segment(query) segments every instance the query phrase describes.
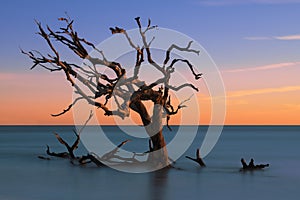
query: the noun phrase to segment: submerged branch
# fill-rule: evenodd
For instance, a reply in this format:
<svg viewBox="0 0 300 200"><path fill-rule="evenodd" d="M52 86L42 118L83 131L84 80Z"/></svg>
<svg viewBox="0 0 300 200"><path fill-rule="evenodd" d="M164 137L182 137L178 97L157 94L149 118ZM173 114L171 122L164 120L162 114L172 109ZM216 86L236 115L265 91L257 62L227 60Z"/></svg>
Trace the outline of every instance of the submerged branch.
<svg viewBox="0 0 300 200"><path fill-rule="evenodd" d="M199 147L196 152L196 158L192 158L188 156L185 157L197 163L202 167L206 167L206 166L201 157L200 156L200 152Z"/></svg>

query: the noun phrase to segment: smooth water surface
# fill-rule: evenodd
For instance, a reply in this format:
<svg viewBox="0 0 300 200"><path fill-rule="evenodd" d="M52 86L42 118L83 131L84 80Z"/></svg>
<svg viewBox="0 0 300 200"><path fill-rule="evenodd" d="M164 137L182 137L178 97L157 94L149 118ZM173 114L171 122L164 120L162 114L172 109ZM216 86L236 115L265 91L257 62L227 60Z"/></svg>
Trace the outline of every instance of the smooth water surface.
<svg viewBox="0 0 300 200"><path fill-rule="evenodd" d="M132 174L121 172L108 168L99 168L92 165L84 166L73 166L69 160L54 158L48 161L37 159L39 155L45 155L46 143L50 146L52 151L65 151L64 147L57 141L52 132L56 131L67 141L72 142L75 138L71 126L1 126L0 131L0 200L50 200L105 199L155 200L166 199L244 199L275 199L298 199L300 195L300 127L274 126L226 126L217 144L213 150L204 160L208 168L201 168L195 163L182 156L174 165L181 169L172 169L142 174ZM240 160L243 156L247 161L253 157L256 163L270 163L270 167L264 170L243 173L238 171L241 167ZM200 146L207 127L200 127L194 142L184 155L194 156L196 149ZM105 128L109 138L117 143L123 140L127 136L121 135L117 127L109 126ZM147 141L141 141L125 144L124 148L141 151L147 150ZM171 140L176 132L176 126L174 131L165 133L167 141ZM77 155L87 154L86 149L82 146L76 151Z"/></svg>

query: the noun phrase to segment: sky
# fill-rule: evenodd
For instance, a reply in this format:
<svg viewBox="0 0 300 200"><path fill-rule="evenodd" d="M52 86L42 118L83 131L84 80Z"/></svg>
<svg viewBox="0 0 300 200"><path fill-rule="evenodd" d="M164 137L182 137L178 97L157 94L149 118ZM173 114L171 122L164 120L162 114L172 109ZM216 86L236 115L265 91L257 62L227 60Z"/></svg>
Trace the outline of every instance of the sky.
<svg viewBox="0 0 300 200"><path fill-rule="evenodd" d="M54 118L49 115L59 112L72 102L72 89L62 74L48 72L41 69L29 70L32 63L28 58L20 53L20 48L27 50L38 49L46 52L47 47L44 41L36 34L37 28L34 22L35 19L52 27L57 27L57 18L64 16L66 11L74 20L76 28L80 35L96 44L111 36L108 28L112 26L119 26L128 29L137 28L133 19L138 16L145 20L151 17L153 24L181 32L192 38L204 47L216 64L222 76L227 96L226 115L225 124L236 125L300 125L300 14L300 0L222 0L150 1L67 1L34 1L9 0L0 2L0 24L1 30L0 45L0 114L0 125L16 125L73 124L72 112L60 117ZM210 104L203 99L200 124L210 124ZM200 90L199 98L203 97ZM112 122L106 119L105 123Z"/></svg>

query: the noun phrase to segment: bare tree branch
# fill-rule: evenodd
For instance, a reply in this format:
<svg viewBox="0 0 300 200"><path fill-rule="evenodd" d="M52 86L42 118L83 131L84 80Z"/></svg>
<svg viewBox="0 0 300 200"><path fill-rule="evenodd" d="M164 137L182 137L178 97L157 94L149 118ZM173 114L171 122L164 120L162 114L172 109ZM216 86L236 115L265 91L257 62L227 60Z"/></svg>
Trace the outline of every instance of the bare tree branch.
<svg viewBox="0 0 300 200"><path fill-rule="evenodd" d="M192 158L188 156L185 157L197 163L202 167L206 167L206 166L201 157L200 156L200 151L201 150L197 149L196 154L196 158Z"/></svg>
<svg viewBox="0 0 300 200"><path fill-rule="evenodd" d="M51 116L55 117L60 116L64 114L69 111L70 111L71 108L80 100L85 99L83 97L79 97L75 99L72 104L71 104L65 109L61 112L57 114L51 114Z"/></svg>
<svg viewBox="0 0 300 200"><path fill-rule="evenodd" d="M187 99L186 99L183 101L179 103L179 106L178 104L176 111L174 108L172 104L171 105L171 100L170 95L168 99L168 100L165 105L164 108L164 109L166 113L166 122L167 128L171 131L172 131L171 127L169 125L169 121L172 115L173 115L177 114L180 109L187 107L187 106L183 104L187 102L192 98L193 95L192 95Z"/></svg>
<svg viewBox="0 0 300 200"><path fill-rule="evenodd" d="M163 64L166 65L168 62L170 58L170 54L173 49L176 49L180 51L192 52L197 54L198 56L200 52L199 50L190 49L191 45L193 41L190 41L187 46L188 47L182 48L184 47L180 47L174 44L172 44L166 52L166 54L165 59Z"/></svg>
<svg viewBox="0 0 300 200"><path fill-rule="evenodd" d="M85 122L82 127L79 131L78 134L75 130L74 133L76 135L76 139L72 145L71 147L64 139L62 139L59 135L59 134L54 132L54 134L58 141L62 144L67 148L68 152L57 153L51 152L49 147L47 144L47 149L46 153L51 156L66 158L69 157L72 159L76 159L75 154L74 156L74 151L77 149L80 142L80 135L82 131L86 126L91 119L93 115L93 113L94 112L90 111L90 114L88 118Z"/></svg>
<svg viewBox="0 0 300 200"><path fill-rule="evenodd" d="M148 62L158 70L164 74L165 76L165 72L152 58L151 53L150 46L147 42L145 32L142 31L142 29L140 21L140 17L136 17L135 19L138 25L140 34L142 38L143 44L145 48L147 54L147 58Z"/></svg>
<svg viewBox="0 0 300 200"><path fill-rule="evenodd" d="M173 67L176 63L180 61L186 63L192 72L195 77L196 81L197 80L204 74L200 73L196 74L194 70L194 67L193 66L188 60L184 59L174 59L169 67L169 68L173 68Z"/></svg>
<svg viewBox="0 0 300 200"><path fill-rule="evenodd" d="M172 90L177 91L178 91L186 87L190 87L198 92L200 90L192 84L186 83L185 83L181 85L176 87L177 86L173 86L169 85L167 87Z"/></svg>
<svg viewBox="0 0 300 200"><path fill-rule="evenodd" d="M90 114L88 118L78 132L78 134L76 131L76 135L77 133L80 137L80 135L83 130L87 125L89 121L90 121L93 116L93 113L91 109Z"/></svg>
<svg viewBox="0 0 300 200"><path fill-rule="evenodd" d="M110 160L115 157L117 152L118 152L119 148L120 148L128 142L132 140L127 139L127 140L124 141L119 144L116 148L109 152L105 154L101 157L101 159L106 161Z"/></svg>

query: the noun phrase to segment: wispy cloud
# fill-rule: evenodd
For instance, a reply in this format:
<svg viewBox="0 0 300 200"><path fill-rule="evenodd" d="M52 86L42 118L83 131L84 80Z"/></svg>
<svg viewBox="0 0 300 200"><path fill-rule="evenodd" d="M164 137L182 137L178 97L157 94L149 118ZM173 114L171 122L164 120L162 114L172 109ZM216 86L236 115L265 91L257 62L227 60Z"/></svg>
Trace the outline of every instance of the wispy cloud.
<svg viewBox="0 0 300 200"><path fill-rule="evenodd" d="M200 4L210 6L216 6L233 5L250 4L285 4L300 3L300 0L203 0L199 2Z"/></svg>
<svg viewBox="0 0 300 200"><path fill-rule="evenodd" d="M281 40L300 40L300 34L296 35L294 35L280 36L274 37L274 39Z"/></svg>
<svg viewBox="0 0 300 200"><path fill-rule="evenodd" d="M300 91L300 85L295 85L291 86L288 86L272 88L268 88L252 89L246 90L228 91L226 92L226 96L212 96L206 95L199 97L197 93L198 99L201 99L201 101L211 101L213 98L215 102L216 101L219 100L224 101L224 98L228 99L227 104L230 105L234 105L238 104L240 105L244 105L248 104L248 100L247 102L246 99L237 99L239 98L249 96L258 95L262 95L274 93L283 93L287 92Z"/></svg>
<svg viewBox="0 0 300 200"><path fill-rule="evenodd" d="M277 36L266 37L264 36L255 36L245 37L242 39L249 40L300 40L300 34L295 34L297 35L293 35Z"/></svg>
<svg viewBox="0 0 300 200"><path fill-rule="evenodd" d="M285 63L280 63L265 65L252 67L242 68L227 70L222 71L224 72L240 72L253 71L268 70L282 68L295 66L300 65L300 62L283 62Z"/></svg>
<svg viewBox="0 0 300 200"><path fill-rule="evenodd" d="M228 98L232 98L248 96L253 95L265 94L274 93L280 93L287 92L296 91L300 90L300 86L298 85L296 86L290 86L275 88L265 88L261 89L247 90L236 91L228 92L227 97Z"/></svg>

